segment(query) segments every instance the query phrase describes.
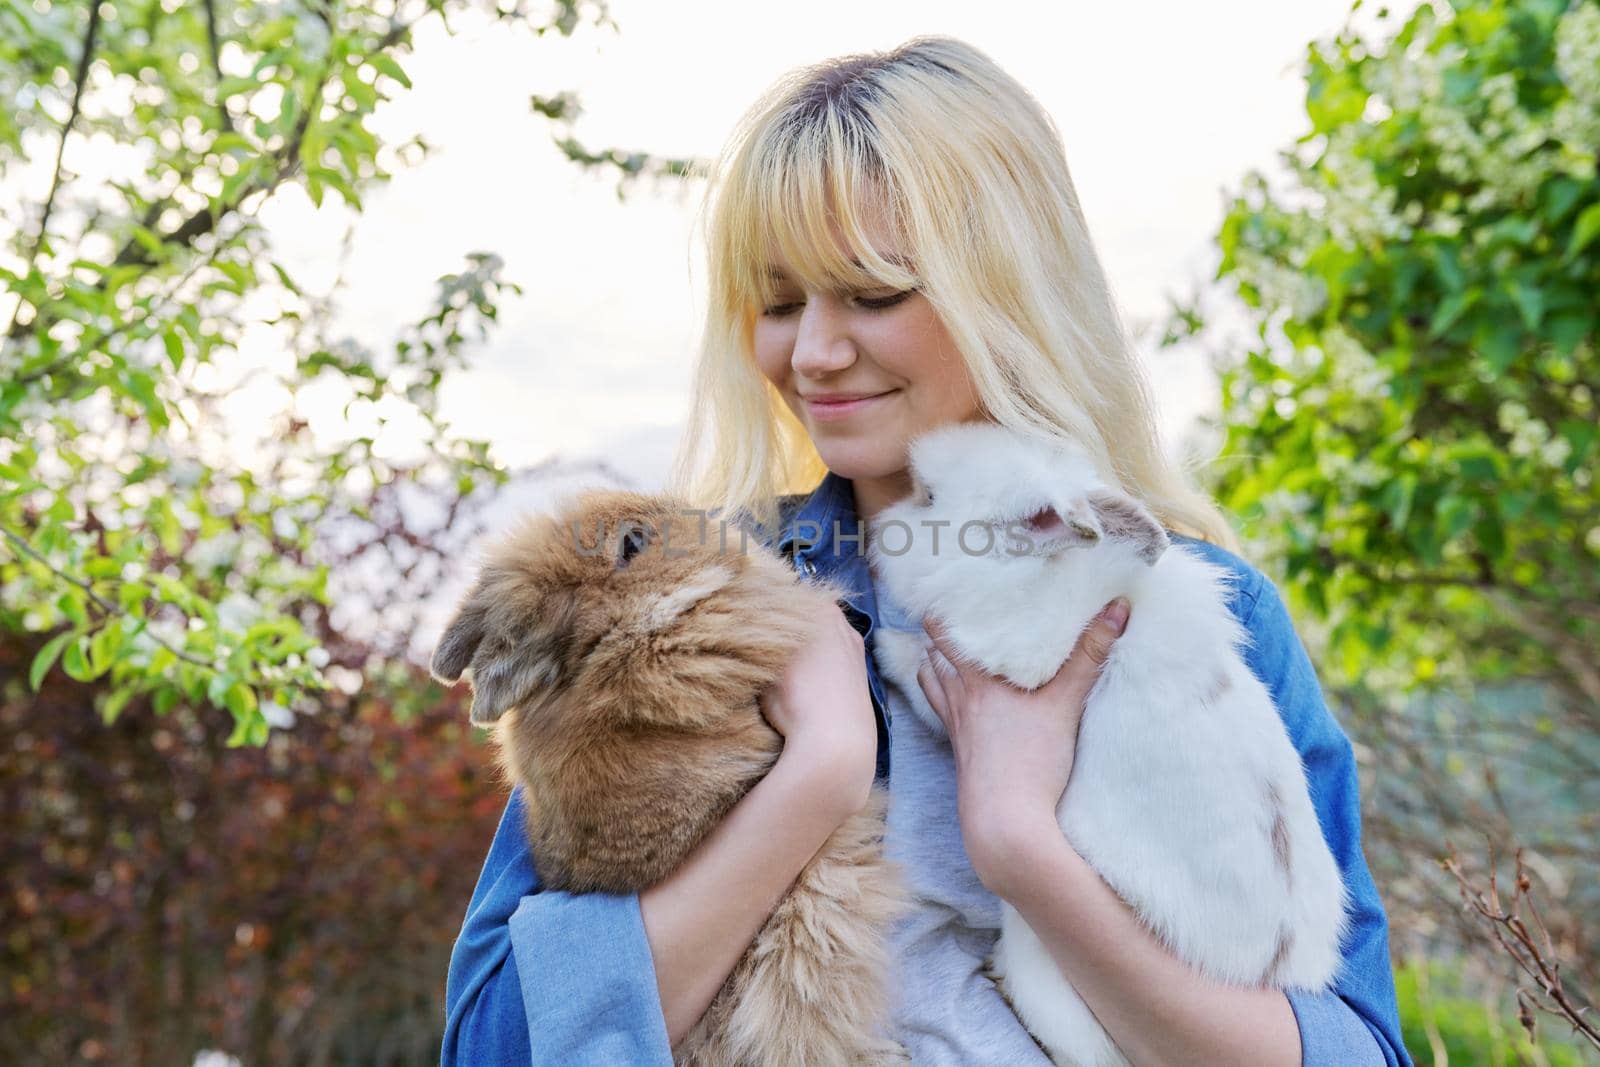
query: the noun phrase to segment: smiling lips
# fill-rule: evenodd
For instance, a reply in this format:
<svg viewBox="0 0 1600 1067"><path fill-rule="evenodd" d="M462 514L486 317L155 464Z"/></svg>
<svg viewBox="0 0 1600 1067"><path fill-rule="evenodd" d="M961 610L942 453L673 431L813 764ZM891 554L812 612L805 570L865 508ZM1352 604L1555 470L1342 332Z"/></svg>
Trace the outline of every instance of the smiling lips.
<svg viewBox="0 0 1600 1067"><path fill-rule="evenodd" d="M884 392L869 394L851 394L847 393L823 394L802 397L806 409L813 419L821 421L843 418L856 413L872 406L896 390L889 390Z"/></svg>

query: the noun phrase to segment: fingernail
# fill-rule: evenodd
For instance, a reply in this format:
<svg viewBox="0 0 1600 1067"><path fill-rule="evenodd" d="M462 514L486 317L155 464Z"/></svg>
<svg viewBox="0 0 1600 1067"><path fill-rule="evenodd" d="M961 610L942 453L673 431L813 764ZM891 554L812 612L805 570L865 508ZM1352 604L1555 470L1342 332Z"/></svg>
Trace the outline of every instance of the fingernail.
<svg viewBox="0 0 1600 1067"><path fill-rule="evenodd" d="M1115 634L1120 636L1124 632L1130 613L1130 604L1126 599L1119 597L1104 611L1103 617L1113 630Z"/></svg>

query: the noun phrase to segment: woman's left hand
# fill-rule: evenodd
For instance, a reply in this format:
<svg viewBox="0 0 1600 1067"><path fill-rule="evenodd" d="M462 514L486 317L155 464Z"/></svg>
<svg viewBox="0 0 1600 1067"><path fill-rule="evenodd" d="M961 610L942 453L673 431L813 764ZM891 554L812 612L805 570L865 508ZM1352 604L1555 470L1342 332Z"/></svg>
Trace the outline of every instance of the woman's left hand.
<svg viewBox="0 0 1600 1067"><path fill-rule="evenodd" d="M988 889L1005 898L1012 879L1025 872L1029 848L1060 837L1055 811L1070 778L1078 730L1085 704L1116 639L1126 627L1128 604L1119 597L1086 627L1069 657L1051 680L1034 690L1022 689L962 661L934 619L923 620L933 645L918 672L918 683L949 734L956 765L959 814L965 846L976 873Z"/></svg>

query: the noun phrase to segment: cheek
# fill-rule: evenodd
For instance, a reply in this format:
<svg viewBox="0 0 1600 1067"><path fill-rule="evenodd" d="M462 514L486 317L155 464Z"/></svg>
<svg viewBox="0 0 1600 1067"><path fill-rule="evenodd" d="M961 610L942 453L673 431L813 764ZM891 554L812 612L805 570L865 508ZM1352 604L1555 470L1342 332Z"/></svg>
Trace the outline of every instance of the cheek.
<svg viewBox="0 0 1600 1067"><path fill-rule="evenodd" d="M900 333L901 343L885 348L884 364L891 372L906 380L919 415L931 424L967 420L977 408L976 392L969 373L954 344L938 321L932 319L915 323Z"/></svg>
<svg viewBox="0 0 1600 1067"><path fill-rule="evenodd" d="M759 370L769 380L780 385L786 380L790 370L793 345L792 331L782 325L758 318L752 334L753 357Z"/></svg>
<svg viewBox="0 0 1600 1067"><path fill-rule="evenodd" d="M878 361L891 373L903 379L928 401L947 404L946 396L966 391L966 369L939 323L924 317L913 317L907 322L894 326L893 330L886 330L874 350L880 354Z"/></svg>

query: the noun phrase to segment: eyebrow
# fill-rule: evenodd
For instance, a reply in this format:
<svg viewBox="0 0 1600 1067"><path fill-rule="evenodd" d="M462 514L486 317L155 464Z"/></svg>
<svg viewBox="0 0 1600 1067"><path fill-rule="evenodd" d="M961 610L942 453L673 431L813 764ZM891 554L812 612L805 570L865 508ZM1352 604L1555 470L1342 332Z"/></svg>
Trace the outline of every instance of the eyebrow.
<svg viewBox="0 0 1600 1067"><path fill-rule="evenodd" d="M909 257L896 253L880 256L885 260L904 269L913 270ZM787 274L775 265L769 264L767 270L768 277L773 280L787 280ZM852 257L850 264L859 269L864 269L860 260Z"/></svg>

